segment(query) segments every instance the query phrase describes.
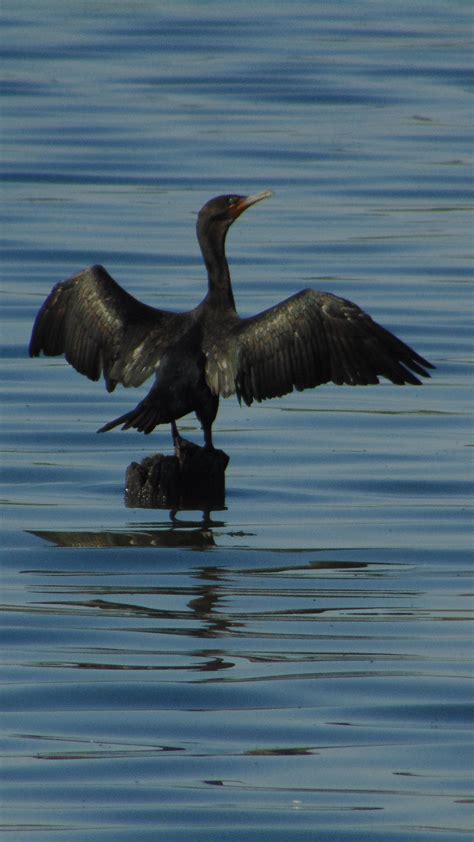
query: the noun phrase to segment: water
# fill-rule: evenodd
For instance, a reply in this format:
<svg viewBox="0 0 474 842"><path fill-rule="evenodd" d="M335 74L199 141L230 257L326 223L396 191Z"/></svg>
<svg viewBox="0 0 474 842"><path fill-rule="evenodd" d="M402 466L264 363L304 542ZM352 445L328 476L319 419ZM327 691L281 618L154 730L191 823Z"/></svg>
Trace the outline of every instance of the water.
<svg viewBox="0 0 474 842"><path fill-rule="evenodd" d="M470 8L468 3L240 2L5 3L3 7L3 318L1 339L3 505L2 826L9 840L130 840L394 840L469 839L472 825L472 633L470 629L472 524L471 393L471 197ZM214 440L231 455L225 511L175 512L126 509L122 501L126 465L170 444L167 428L149 438L117 432L98 438L93 431L131 406L137 395L120 389L112 397L58 360L28 360L26 348L34 315L53 283L93 262L101 262L133 294L154 305L184 309L203 297L204 275L194 235L195 212L213 194L270 189L276 196L246 213L229 234L228 247L239 311L251 314L310 284L352 298L438 366L433 379L421 388L350 389L329 386L246 409L232 399L221 404ZM196 420L189 416L180 427L188 437L201 440Z"/></svg>

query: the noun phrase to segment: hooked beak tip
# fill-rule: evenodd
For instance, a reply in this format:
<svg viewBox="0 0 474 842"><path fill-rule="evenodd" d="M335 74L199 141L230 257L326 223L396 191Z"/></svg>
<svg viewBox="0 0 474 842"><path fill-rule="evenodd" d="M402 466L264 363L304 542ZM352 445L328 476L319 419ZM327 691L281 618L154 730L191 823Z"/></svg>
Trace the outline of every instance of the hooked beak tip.
<svg viewBox="0 0 474 842"><path fill-rule="evenodd" d="M270 189L256 194L244 197L237 207L237 215L238 215L251 206L262 200L267 198L273 195L273 193Z"/></svg>

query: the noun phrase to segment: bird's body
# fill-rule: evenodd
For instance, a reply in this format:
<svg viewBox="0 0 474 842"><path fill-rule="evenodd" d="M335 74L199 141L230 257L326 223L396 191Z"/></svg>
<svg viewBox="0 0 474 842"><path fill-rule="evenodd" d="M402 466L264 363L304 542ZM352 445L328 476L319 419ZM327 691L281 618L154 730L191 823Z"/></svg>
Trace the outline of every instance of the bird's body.
<svg viewBox="0 0 474 842"><path fill-rule="evenodd" d="M61 355L81 373L96 381L103 375L109 392L118 384L137 387L154 374L154 384L144 399L131 411L101 427L101 433L119 425L149 433L160 423L171 423L174 442L178 436L176 420L194 411L202 426L206 446L212 448L212 426L218 410L219 398L235 394L248 404L331 381L337 384L365 385L378 383L380 375L398 385L421 383L416 375L425 376L433 366L354 304L329 293L306 289L258 315L240 319L236 310L225 252L225 239L229 226L244 210L269 195L268 191L254 196L221 196L206 203L198 215L197 235L208 274L208 292L202 302L191 311L176 313L157 309L141 303L117 284L102 266L93 266L56 285L37 314L30 344L30 355Z"/></svg>

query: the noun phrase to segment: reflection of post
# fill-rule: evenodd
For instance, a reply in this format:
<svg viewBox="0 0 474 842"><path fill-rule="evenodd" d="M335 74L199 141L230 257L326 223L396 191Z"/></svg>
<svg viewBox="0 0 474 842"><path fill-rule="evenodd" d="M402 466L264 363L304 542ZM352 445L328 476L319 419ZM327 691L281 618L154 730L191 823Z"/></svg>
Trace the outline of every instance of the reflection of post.
<svg viewBox="0 0 474 842"><path fill-rule="evenodd" d="M70 532L64 531L42 531L30 530L30 533L60 547L101 548L129 547L138 548L144 547L205 549L215 546L212 530L208 527L203 526L199 528L185 529L178 528L166 529L137 529L133 531Z"/></svg>
<svg viewBox="0 0 474 842"><path fill-rule="evenodd" d="M213 567L206 567L199 570L198 578L204 582L192 590L197 594L188 602L188 607L195 615L200 625L191 634L196 637L203 638L210 638L219 637L241 623L231 620L227 613L219 613L219 602L225 595L220 579L226 579L227 574L219 568ZM217 665L209 666L205 669L212 670L226 668L234 665L218 661ZM209 653L203 653L207 657Z"/></svg>
<svg viewBox="0 0 474 842"><path fill-rule="evenodd" d="M159 508L182 508L223 507L225 503L225 472L229 458L222 450L206 449L180 438L173 456L158 454L147 457L140 463L130 463L126 475L125 502L128 507Z"/></svg>

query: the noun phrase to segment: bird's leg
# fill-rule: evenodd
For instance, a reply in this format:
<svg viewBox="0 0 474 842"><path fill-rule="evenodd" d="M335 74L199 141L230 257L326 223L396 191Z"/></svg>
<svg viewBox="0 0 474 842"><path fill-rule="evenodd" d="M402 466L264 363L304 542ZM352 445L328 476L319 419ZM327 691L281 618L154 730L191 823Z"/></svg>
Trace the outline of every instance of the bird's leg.
<svg viewBox="0 0 474 842"><path fill-rule="evenodd" d="M204 437L204 445L206 450L214 450L212 439L212 424L207 424L203 423L202 426Z"/></svg>
<svg viewBox="0 0 474 842"><path fill-rule="evenodd" d="M199 449L197 445L181 436L176 425L175 421L171 421L171 425L172 437L175 450L175 454L180 458L180 454L181 455L190 450Z"/></svg>
<svg viewBox="0 0 474 842"><path fill-rule="evenodd" d="M173 444L176 450L178 448L180 444L183 440L179 433L177 426L175 420L171 421L171 428Z"/></svg>
<svg viewBox="0 0 474 842"><path fill-rule="evenodd" d="M203 431L204 441L204 450L213 451L214 447L212 439L212 425L216 417L219 401L218 397L209 394L205 396L205 400L201 406L195 410L195 414L201 425Z"/></svg>

